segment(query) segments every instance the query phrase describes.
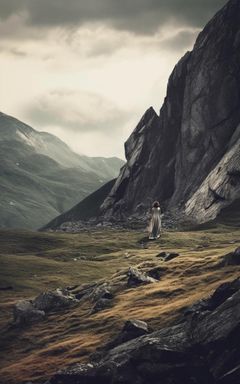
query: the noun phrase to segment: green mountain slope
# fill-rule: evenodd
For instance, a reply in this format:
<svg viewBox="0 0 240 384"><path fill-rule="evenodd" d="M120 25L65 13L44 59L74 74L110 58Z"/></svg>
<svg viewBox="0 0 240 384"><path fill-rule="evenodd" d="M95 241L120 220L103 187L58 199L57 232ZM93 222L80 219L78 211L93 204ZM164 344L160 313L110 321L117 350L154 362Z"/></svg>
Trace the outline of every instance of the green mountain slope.
<svg viewBox="0 0 240 384"><path fill-rule="evenodd" d="M0 192L1 196L0 203L0 228L28 228L37 229L78 202L109 180L116 176L123 161L119 159L90 158L76 154L64 143L54 136L47 133L38 132L16 119L1 113L0 118Z"/></svg>
<svg viewBox="0 0 240 384"><path fill-rule="evenodd" d="M68 211L60 215L54 219L42 228L42 230L52 229L56 229L63 223L70 221L88 220L90 218L95 217L99 214L99 210L101 205L111 190L116 180L117 179L113 179L88 196L79 203L73 207Z"/></svg>

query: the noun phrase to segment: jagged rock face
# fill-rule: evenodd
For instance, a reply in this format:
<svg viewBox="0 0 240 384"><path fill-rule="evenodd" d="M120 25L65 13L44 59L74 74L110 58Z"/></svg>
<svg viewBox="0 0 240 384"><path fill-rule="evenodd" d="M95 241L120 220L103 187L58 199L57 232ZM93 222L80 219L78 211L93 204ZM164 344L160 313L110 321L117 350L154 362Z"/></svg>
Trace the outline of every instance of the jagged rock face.
<svg viewBox="0 0 240 384"><path fill-rule="evenodd" d="M238 157L240 132L240 2L236 0L231 0L222 10L217 13L200 34L191 53L187 53L175 67L169 80L167 94L159 116L150 108L145 114L125 144L127 163L123 168L110 194L102 205L102 212L105 217L123 218L134 213L140 216L145 213L153 199L157 199L171 210L184 212L197 222L198 210L193 207L201 202L200 223L215 217L223 207L240 197L239 187L233 187L231 177L226 176L228 159L236 159L235 179L236 183L240 172ZM228 196L226 200L217 201L217 208L206 209L212 192L207 188L212 182L218 193L217 179L224 181ZM221 175L216 171L221 167ZM186 212L184 205L188 201Z"/></svg>
<svg viewBox="0 0 240 384"><path fill-rule="evenodd" d="M152 107L147 110L137 126L125 144L125 152L127 161L126 165L122 168L119 176L111 192L101 207L105 217L109 218L113 216L117 218L122 218L135 210L141 215L154 199L158 198L162 201L168 200L174 192L175 164L177 145L177 139L181 125L182 112L181 108L187 64L190 55L188 52L178 64L170 77L166 99L161 111L160 118L156 113Z"/></svg>
<svg viewBox="0 0 240 384"><path fill-rule="evenodd" d="M214 219L223 208L229 205L229 203L238 199L240 195L240 138L235 145L229 150L227 152L202 183L196 191L185 204L185 211L187 215L193 218L196 217L200 223Z"/></svg>

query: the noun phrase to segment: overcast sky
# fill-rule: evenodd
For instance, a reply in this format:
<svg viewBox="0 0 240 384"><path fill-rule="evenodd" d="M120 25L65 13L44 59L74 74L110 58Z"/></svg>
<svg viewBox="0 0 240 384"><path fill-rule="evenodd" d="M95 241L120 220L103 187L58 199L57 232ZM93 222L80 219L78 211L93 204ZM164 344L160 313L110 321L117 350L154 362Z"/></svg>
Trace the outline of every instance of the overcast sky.
<svg viewBox="0 0 240 384"><path fill-rule="evenodd" d="M35 129L47 131L55 134L71 146L75 151L92 156L118 156L124 158L123 144L147 108L152 105L158 113L165 95L168 77L177 61L187 50L191 50L197 35L211 17L225 4L227 0L39 0L0 0L0 111L12 115L29 124Z"/></svg>

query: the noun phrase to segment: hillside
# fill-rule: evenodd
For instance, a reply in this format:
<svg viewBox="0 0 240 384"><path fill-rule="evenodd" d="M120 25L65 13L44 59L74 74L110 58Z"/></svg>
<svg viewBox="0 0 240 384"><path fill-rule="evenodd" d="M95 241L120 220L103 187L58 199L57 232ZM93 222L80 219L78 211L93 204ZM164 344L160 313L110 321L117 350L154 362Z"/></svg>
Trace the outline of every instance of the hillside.
<svg viewBox="0 0 240 384"><path fill-rule="evenodd" d="M83 232L79 234L45 233L0 231L0 252L1 274L0 297L1 357L0 380L2 384L18 384L27 382L42 383L59 370L72 366L76 363L89 361L93 352L114 338L121 330L126 320L137 319L145 321L155 331L167 326L171 326L181 319L184 310L199 299L208 297L221 283L240 277L240 265L221 266L222 257L239 246L239 228L228 229L222 226L217 228L187 232L164 232L159 241L147 243L142 232L128 231L100 230L93 232ZM105 283L113 289L114 295L110 306L97 312L91 312L96 301L90 297L69 308L50 312L45 320L24 326L12 326L12 309L17 300L35 297L42 292L60 287L71 287L71 292L80 295L83 288ZM126 274L129 267L137 267L143 271L156 270L161 276L158 282L136 286L126 286ZM167 262L157 255L163 252L176 252L180 255Z"/></svg>
<svg viewBox="0 0 240 384"><path fill-rule="evenodd" d="M113 179L91 194L85 198L79 203L68 211L63 213L63 214L58 216L45 226L42 227L41 230L46 230L50 228L52 230L60 228L65 229L69 228L73 232L73 224L81 221L87 222L93 217L97 217L100 213L100 209L99 208L110 191L114 184L115 179ZM79 229L79 225L76 228L77 232ZM61 227L62 223L65 226Z"/></svg>
<svg viewBox="0 0 240 384"><path fill-rule="evenodd" d="M123 161L116 158L92 158L76 154L64 143L56 137L48 133L35 131L34 129L14 118L1 113L0 118L0 156L1 164L0 175L1 179L0 188L1 197L0 208L0 227L13 228L26 228L35 229L41 226L54 217L65 211L109 180L116 176Z"/></svg>

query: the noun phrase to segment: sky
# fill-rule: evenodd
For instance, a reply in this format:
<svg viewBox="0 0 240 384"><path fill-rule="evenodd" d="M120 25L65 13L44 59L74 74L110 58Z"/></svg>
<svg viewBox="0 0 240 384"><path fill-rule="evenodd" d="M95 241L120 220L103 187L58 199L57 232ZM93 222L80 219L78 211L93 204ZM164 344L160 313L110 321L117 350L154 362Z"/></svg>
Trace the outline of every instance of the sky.
<svg viewBox="0 0 240 384"><path fill-rule="evenodd" d="M168 78L175 65L187 50L191 50L198 34L214 14L225 4L227 0L44 0L0 0L0 111L13 116L32 126L36 130L53 133L67 143L74 151L91 156L117 156L124 159L124 143L146 110L152 105L158 114L165 96Z"/></svg>

